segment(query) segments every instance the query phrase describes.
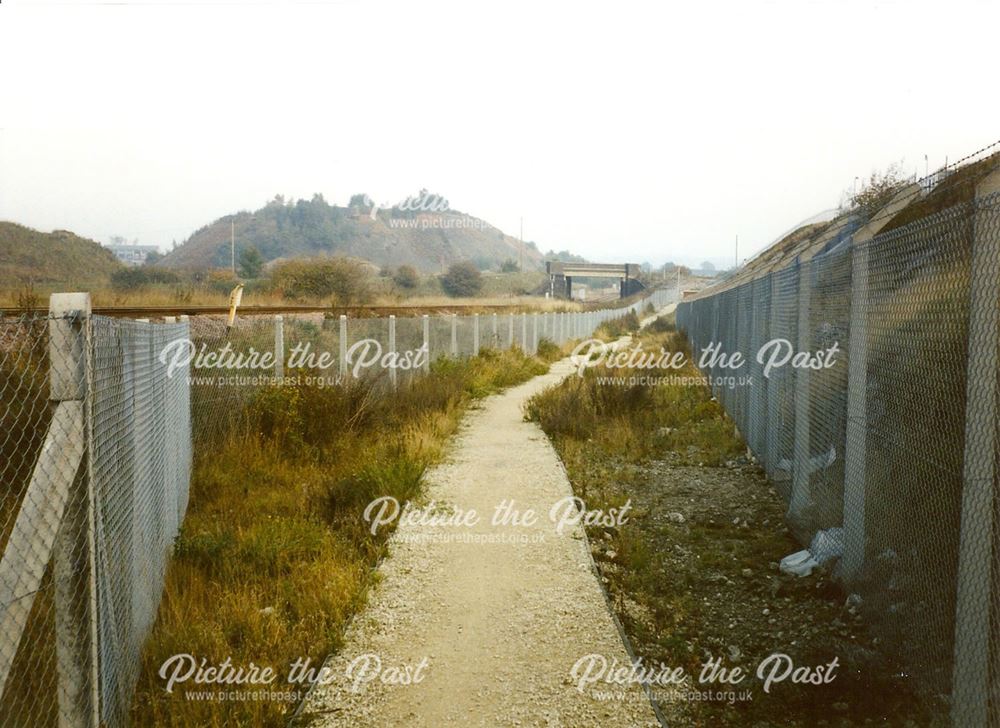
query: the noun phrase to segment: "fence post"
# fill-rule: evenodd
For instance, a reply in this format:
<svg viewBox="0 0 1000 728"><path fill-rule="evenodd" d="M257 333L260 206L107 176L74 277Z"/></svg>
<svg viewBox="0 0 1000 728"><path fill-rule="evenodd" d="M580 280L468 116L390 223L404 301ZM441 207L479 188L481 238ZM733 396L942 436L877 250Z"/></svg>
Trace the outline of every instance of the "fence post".
<svg viewBox="0 0 1000 728"><path fill-rule="evenodd" d="M62 521L54 545L53 566L56 648L60 726L97 726L99 722L97 616L94 494L88 453L85 475L73 478ZM89 407L91 301L88 293L52 294L50 301L49 349L50 363L50 397L54 402L80 402L79 429L67 445L83 453L91 431ZM77 320L67 318L75 311Z"/></svg>
<svg viewBox="0 0 1000 728"><path fill-rule="evenodd" d="M844 520L844 551L838 571L839 576L847 582L856 580L863 571L867 546L866 522L867 492L867 427L869 282L870 241L891 218L893 213L908 204L919 187L915 185L908 185L886 206L876 213L870 222L854 234L851 245L852 265L849 338L848 351L848 375L843 516Z"/></svg>
<svg viewBox="0 0 1000 728"><path fill-rule="evenodd" d="M522 311L521 318L521 348L524 353L529 353L529 348L527 342L527 313Z"/></svg>
<svg viewBox="0 0 1000 728"><path fill-rule="evenodd" d="M995 720L990 704L997 696L997 677L1000 672L1000 649L996 641L997 600L1000 595L1000 577L995 567L1000 528L996 506L999 488L996 454L1000 450L998 377L1000 373L1000 211L995 200L982 202L987 195L1000 194L1000 170L996 170L977 185L973 222L973 242L969 322L964 465L956 611L954 666L951 718L955 726L986 726Z"/></svg>
<svg viewBox="0 0 1000 728"><path fill-rule="evenodd" d="M810 381L808 369L802 368L794 370L794 402L795 418L793 448L792 484L788 510L786 517L792 531L804 541L811 538L810 508L811 502L809 464L810 436ZM799 265L798 290L797 351L811 351L810 309L811 301L811 263L807 261Z"/></svg>
<svg viewBox="0 0 1000 728"><path fill-rule="evenodd" d="M538 312L533 312L532 335L532 341L531 354L537 354L539 337L539 316Z"/></svg>
<svg viewBox="0 0 1000 728"><path fill-rule="evenodd" d="M457 358L458 354L457 331L457 314L451 314L451 357Z"/></svg>
<svg viewBox="0 0 1000 728"><path fill-rule="evenodd" d="M347 339L348 335L347 316L342 313L339 318L339 335L338 339L339 351L339 368L341 380L345 382L347 371Z"/></svg>
<svg viewBox="0 0 1000 728"><path fill-rule="evenodd" d="M473 316L473 355L478 356L480 347L479 342L479 314L475 313Z"/></svg>
<svg viewBox="0 0 1000 728"><path fill-rule="evenodd" d="M274 377L280 381L283 377L284 351L284 337L283 316L279 314L274 317L275 324L274 341Z"/></svg>
<svg viewBox="0 0 1000 728"><path fill-rule="evenodd" d="M493 312L492 317L492 347L499 349L500 347L499 343L498 322L498 314Z"/></svg>
<svg viewBox="0 0 1000 728"><path fill-rule="evenodd" d="M425 314L422 317L422 324L423 346L425 350L425 358L423 364L423 369L425 373L429 373L430 363L430 346L429 323L429 315Z"/></svg>
<svg viewBox="0 0 1000 728"><path fill-rule="evenodd" d="M508 317L508 336L507 349L513 348L514 342L514 314L510 313Z"/></svg>
<svg viewBox="0 0 1000 728"><path fill-rule="evenodd" d="M389 352L395 354L396 350L396 319L395 315L390 314L388 318L388 346ZM390 362L389 372L390 382L393 389L397 388L397 372L394 357L390 357Z"/></svg>

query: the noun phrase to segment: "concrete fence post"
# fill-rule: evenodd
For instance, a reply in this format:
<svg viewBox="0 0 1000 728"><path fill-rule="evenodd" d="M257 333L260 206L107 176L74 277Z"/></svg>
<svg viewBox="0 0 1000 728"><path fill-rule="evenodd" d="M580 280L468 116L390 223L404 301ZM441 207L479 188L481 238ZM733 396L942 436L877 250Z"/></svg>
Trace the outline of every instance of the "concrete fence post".
<svg viewBox="0 0 1000 728"><path fill-rule="evenodd" d="M457 314L451 314L451 356L456 359L458 355L457 325Z"/></svg>
<svg viewBox="0 0 1000 728"><path fill-rule="evenodd" d="M341 380L346 382L347 372L348 327L347 315L341 314L339 318L339 334L338 338L339 352L339 368Z"/></svg>
<svg viewBox="0 0 1000 728"><path fill-rule="evenodd" d="M284 355L284 337L283 316L279 314L274 317L275 324L274 341L274 377L280 381L283 377Z"/></svg>
<svg viewBox="0 0 1000 728"><path fill-rule="evenodd" d="M390 314L388 318L388 349L391 354L396 354L396 319L395 315ZM389 377L391 385L394 390L397 386L397 368L395 365L395 357L389 357L390 364L389 369Z"/></svg>
<svg viewBox="0 0 1000 728"><path fill-rule="evenodd" d="M811 430L810 425L810 380L808 368L794 369L794 403L795 415L792 474L793 478L788 510L786 517L793 533L797 534L802 542L812 537L811 531L813 525L810 521L811 502L809 460ZM797 351L811 351L810 305L811 291L811 261L800 265L798 274Z"/></svg>
<svg viewBox="0 0 1000 728"><path fill-rule="evenodd" d="M49 326L50 398L57 406L43 450L3 556L14 553L22 560L23 573L40 578L52 547L56 649L60 725L95 727L99 724L95 518L93 484L88 456L85 463L86 477L75 477L91 434L89 393L91 345L90 334L91 299L88 293L52 294ZM30 533L33 549L17 554L22 517L44 507L60 510ZM43 483L50 491L43 501L34 489ZM7 672L0 666L0 695ZM22 598L20 607L30 611L31 601ZM29 593L30 585L21 580L22 593ZM0 590L7 588L0 575Z"/></svg>
<svg viewBox="0 0 1000 728"><path fill-rule="evenodd" d="M532 335L531 354L537 354L539 337L539 316L538 312L534 312L532 316Z"/></svg>
<svg viewBox="0 0 1000 728"><path fill-rule="evenodd" d="M479 322L479 314L475 313L473 316L473 355L478 356L480 348L480 339Z"/></svg>
<svg viewBox="0 0 1000 728"><path fill-rule="evenodd" d="M430 345L429 322L429 315L425 314L422 317L422 329L423 347L425 351L425 355L423 363L423 370L425 373L429 373L430 363Z"/></svg>
<svg viewBox="0 0 1000 728"><path fill-rule="evenodd" d="M996 453L1000 451L1000 384L1000 236L1000 207L995 196L1000 195L1000 170L996 170L977 185L973 222L965 438L956 613L953 686L951 717L954 726L984 726L993 724L998 693L997 678L1000 673L1000 645L997 641L1000 591L1000 576L996 568L1000 529L996 504L1000 490Z"/></svg>
<svg viewBox="0 0 1000 728"><path fill-rule="evenodd" d="M897 211L904 208L919 190L918 185L909 185L902 190L863 227L854 234L852 241L852 261L847 402L844 491L843 511L844 515L844 553L837 573L844 581L851 582L862 576L867 548L866 516L867 500L867 434L869 294L869 262L871 241Z"/></svg>
<svg viewBox="0 0 1000 728"><path fill-rule="evenodd" d="M507 348L509 349L513 348L514 342L514 314L510 313L508 317L508 327Z"/></svg>
<svg viewBox="0 0 1000 728"><path fill-rule="evenodd" d="M781 389L776 378L782 374L774 370L767 381L766 390L764 428L766 434L765 451L765 464L769 475L773 475L780 459L781 405L780 397ZM780 293L780 274L772 271L769 275L769 304L767 313L769 337L774 336L780 330L778 324ZM702 317L706 313L705 309L711 304L701 301ZM709 326L714 326L713 322L708 322Z"/></svg>
<svg viewBox="0 0 1000 728"><path fill-rule="evenodd" d="M500 347L499 341L498 322L498 314L493 312L492 317L492 332L491 345L495 348L499 349Z"/></svg>
<svg viewBox="0 0 1000 728"><path fill-rule="evenodd" d="M527 313L522 311L521 318L521 348L524 353L529 353L529 348L527 340Z"/></svg>

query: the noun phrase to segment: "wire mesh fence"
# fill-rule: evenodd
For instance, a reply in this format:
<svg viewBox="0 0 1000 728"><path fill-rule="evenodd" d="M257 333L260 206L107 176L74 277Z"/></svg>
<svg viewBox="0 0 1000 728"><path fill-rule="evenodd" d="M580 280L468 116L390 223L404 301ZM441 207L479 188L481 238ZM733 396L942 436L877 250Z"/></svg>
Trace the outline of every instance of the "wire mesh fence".
<svg viewBox="0 0 1000 728"><path fill-rule="evenodd" d="M261 387L284 384L288 377L308 376L316 386L334 386L345 377L374 377L390 389L425 373L437 357L468 357L484 349L518 347L532 354L544 338L560 344L591 333L605 320L674 301L676 291L654 291L650 297L623 308L598 311L330 319L320 314L238 318L230 328L215 316L153 322L92 316L87 294L54 294L50 314L0 318L0 726L127 726L143 645L156 620L172 545L186 512L194 443L210 445L230 430ZM391 364L423 350L407 367Z"/></svg>
<svg viewBox="0 0 1000 728"><path fill-rule="evenodd" d="M175 339L188 337L187 324L159 325L89 316L87 297L69 293L48 317L27 316L0 323L0 398L3 421L0 472L0 722L5 726L126 724L138 673L140 652L157 614L170 549L186 507L191 452L190 404L186 376L169 379L156 354Z"/></svg>
<svg viewBox="0 0 1000 728"><path fill-rule="evenodd" d="M879 640L877 650L919 685L931 709L960 726L1000 725L1000 618L997 555L998 376L997 355L1000 266L1000 192L988 193L906 221L881 234L866 234L857 221L826 235L779 269L766 269L743 283L679 304L677 319L696 353L712 344L746 355L751 383L743 387L726 386L721 368L707 367L716 393L787 504L789 528L806 544L820 530L843 543L835 574L861 600L864 615ZM767 369L772 352L827 352L837 349L826 367L784 365Z"/></svg>

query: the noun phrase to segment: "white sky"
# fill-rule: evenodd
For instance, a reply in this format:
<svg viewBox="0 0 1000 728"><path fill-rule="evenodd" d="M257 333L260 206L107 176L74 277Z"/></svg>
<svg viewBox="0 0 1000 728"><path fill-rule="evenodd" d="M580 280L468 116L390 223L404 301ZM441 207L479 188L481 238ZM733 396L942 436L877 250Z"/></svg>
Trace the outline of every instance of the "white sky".
<svg viewBox="0 0 1000 728"><path fill-rule="evenodd" d="M926 153L932 169L1000 138L995 41L1000 7L984 2L834 2L598 3L348 2L319 4L39 3L5 0L0 7L0 217L43 229L66 228L104 242L114 233L164 247L228 212L259 207L277 193L304 198L318 191L340 205L362 190L378 200L397 200L426 187L447 197L454 208L480 216L516 236L523 215L525 237L546 250L567 248L595 259L731 263L737 233L744 258L805 217L837 204L856 178L901 160L906 173L923 172Z"/></svg>

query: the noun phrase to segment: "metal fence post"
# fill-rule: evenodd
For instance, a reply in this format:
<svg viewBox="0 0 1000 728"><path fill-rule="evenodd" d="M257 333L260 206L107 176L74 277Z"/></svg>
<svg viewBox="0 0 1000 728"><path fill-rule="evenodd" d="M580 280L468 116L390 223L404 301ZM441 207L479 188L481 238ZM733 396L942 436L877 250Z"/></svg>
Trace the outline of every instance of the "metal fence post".
<svg viewBox="0 0 1000 728"><path fill-rule="evenodd" d="M422 317L422 326L423 346L425 350L425 356L423 364L423 369L425 373L429 373L430 363L430 346L429 323L429 315L425 314Z"/></svg>
<svg viewBox="0 0 1000 728"><path fill-rule="evenodd" d="M72 477L78 466L67 464L63 474L68 476L65 508L54 546L53 569L60 725L95 726L99 724L97 615L94 494L90 459L88 454L84 477ZM55 456L81 458L91 434L89 391L91 346L90 337L91 302L88 293L52 294L50 301L49 353L50 359L50 399L61 404L72 402L78 409L64 452ZM51 427L67 429L55 416ZM25 507L38 505L25 498ZM13 533L7 547L8 551L17 533Z"/></svg>
<svg viewBox="0 0 1000 728"><path fill-rule="evenodd" d="M395 354L396 350L396 319L395 315L390 314L388 318L388 348L390 353ZM391 385L394 390L397 386L397 370L395 364L395 357L390 357L389 377Z"/></svg>
<svg viewBox="0 0 1000 728"><path fill-rule="evenodd" d="M480 347L479 340L479 314L474 312L473 317L473 356L478 356Z"/></svg>
<svg viewBox="0 0 1000 728"><path fill-rule="evenodd" d="M339 366L340 376L342 381L346 380L347 368L347 351L348 333L347 316L343 314L339 318Z"/></svg>
<svg viewBox="0 0 1000 728"><path fill-rule="evenodd" d="M458 357L457 326L457 314L451 314L451 357Z"/></svg>
<svg viewBox="0 0 1000 728"><path fill-rule="evenodd" d="M274 317L275 324L274 341L274 377L280 381L283 377L284 353L284 337L283 316L279 314Z"/></svg>
<svg viewBox="0 0 1000 728"><path fill-rule="evenodd" d="M996 719L996 705L990 706L997 695L997 676L1000 672L1000 647L997 643L998 598L1000 589L996 558L1000 527L997 521L998 469L996 454L1000 449L998 425L1000 414L1000 344L1000 210L996 198L1000 193L1000 171L994 171L977 186L973 222L973 244L968 338L967 389L961 521L956 609L953 687L951 717L955 726L991 726ZM987 195L994 195L987 203L982 201Z"/></svg>

